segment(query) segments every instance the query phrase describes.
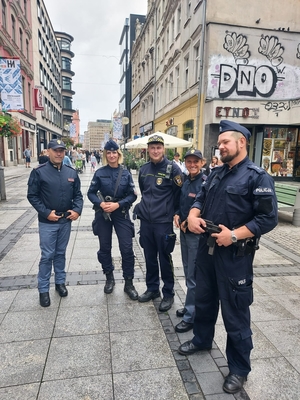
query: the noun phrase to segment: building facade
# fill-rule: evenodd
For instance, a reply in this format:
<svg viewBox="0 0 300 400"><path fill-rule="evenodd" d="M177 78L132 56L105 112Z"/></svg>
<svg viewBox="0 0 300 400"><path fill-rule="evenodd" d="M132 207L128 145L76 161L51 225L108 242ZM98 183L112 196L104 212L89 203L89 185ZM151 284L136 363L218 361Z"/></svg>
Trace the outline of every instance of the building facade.
<svg viewBox="0 0 300 400"><path fill-rule="evenodd" d="M120 81L120 91L119 112L122 117L126 117L129 119L129 123L124 125L123 129L123 133L126 139L130 137L131 127L131 99L132 95L131 91L132 85L132 71L130 57L132 49L133 44L137 36L139 35L141 28L145 21L145 16L136 14L130 14L129 18L126 18L120 39L119 43L121 52L120 63L119 61L121 74Z"/></svg>
<svg viewBox="0 0 300 400"><path fill-rule="evenodd" d="M1 22L0 31L0 56L4 58L18 58L20 61L22 84L23 100L24 110L21 112L10 112L8 113L17 118L22 128L22 132L21 136L12 136L8 138L0 137L0 164L5 166L16 165L23 162L23 152L28 145L32 152L33 159L37 157L36 146L36 122L35 111L32 103L34 70L33 69L33 46L31 22L31 2L26 0L18 2L14 2L6 0L1 0L0 4L1 10L0 18Z"/></svg>
<svg viewBox="0 0 300 400"><path fill-rule="evenodd" d="M279 0L266 0L263 5L257 0L252 2L231 0L227 2L216 0L210 2L203 0L158 0L148 3L147 19L133 48L131 57L132 67L132 100L131 105L132 121L131 136L147 134L157 131L162 131L191 141L194 146L200 148L208 158L215 153L218 134L218 125L221 119L231 119L248 127L252 134L249 150L250 157L258 165L263 166L275 179L300 179L300 156L299 117L298 108L300 104L300 32L297 21L300 14L300 3L296 0L289 0L284 8Z"/></svg>
<svg viewBox="0 0 300 400"><path fill-rule="evenodd" d="M112 124L111 120L100 119L95 122L88 122L88 130L84 134L84 148L90 151L104 149L104 144L108 139L110 137L112 128Z"/></svg>
<svg viewBox="0 0 300 400"><path fill-rule="evenodd" d="M43 0L31 0L32 10L32 24L33 38L34 60L34 86L39 95L42 99L42 103L40 109L36 111L37 123L37 146L38 152L46 148L49 141L53 138L57 138L62 136L62 118L61 77L61 61L60 50L50 18Z"/></svg>
<svg viewBox="0 0 300 400"><path fill-rule="evenodd" d="M61 73L62 85L61 89L62 101L63 136L68 136L68 130L66 129L72 122L73 114L77 111L73 109L73 102L72 98L75 93L72 89L72 78L75 74L72 70L72 58L74 57L74 53L71 50L71 43L73 42L74 38L70 35L64 32L55 31L55 35L59 46L61 58ZM77 132L77 138L79 133Z"/></svg>

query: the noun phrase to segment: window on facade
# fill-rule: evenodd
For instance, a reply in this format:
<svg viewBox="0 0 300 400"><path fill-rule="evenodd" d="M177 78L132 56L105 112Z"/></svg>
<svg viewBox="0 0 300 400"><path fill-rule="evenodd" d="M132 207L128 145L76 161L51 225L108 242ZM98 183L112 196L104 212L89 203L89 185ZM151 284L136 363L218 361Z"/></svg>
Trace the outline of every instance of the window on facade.
<svg viewBox="0 0 300 400"><path fill-rule="evenodd" d="M65 96L63 96L63 108L66 109L72 109L72 98Z"/></svg>
<svg viewBox="0 0 300 400"><path fill-rule="evenodd" d="M194 78L195 83L198 82L200 74L199 67L200 69L200 48L198 43L194 48L195 65L195 69Z"/></svg>
<svg viewBox="0 0 300 400"><path fill-rule="evenodd" d="M177 28L176 35L180 33L181 25L181 5L177 10Z"/></svg>
<svg viewBox="0 0 300 400"><path fill-rule="evenodd" d="M71 50L71 44L69 40L65 39L61 39L59 40L58 41L58 42L60 49L65 50Z"/></svg>
<svg viewBox="0 0 300 400"><path fill-rule="evenodd" d="M166 35L166 51L168 51L170 46L170 41L169 43L170 39L170 35L169 28L167 28Z"/></svg>
<svg viewBox="0 0 300 400"><path fill-rule="evenodd" d="M65 57L62 57L62 69L69 70L71 70L71 60ZM122 73L121 74L122 76Z"/></svg>
<svg viewBox="0 0 300 400"><path fill-rule="evenodd" d="M180 69L179 65L175 68L176 84L176 97L180 96L179 95L179 91L180 77Z"/></svg>
<svg viewBox="0 0 300 400"><path fill-rule="evenodd" d="M46 49L45 42L46 41L42 40L42 51L44 60L46 60Z"/></svg>
<svg viewBox="0 0 300 400"><path fill-rule="evenodd" d="M26 20L27 18L27 0L24 0L24 13Z"/></svg>
<svg viewBox="0 0 300 400"><path fill-rule="evenodd" d="M31 97L31 85L32 84L28 83L28 110L31 114L32 110Z"/></svg>
<svg viewBox="0 0 300 400"><path fill-rule="evenodd" d="M160 46L157 46L157 66L160 62Z"/></svg>
<svg viewBox="0 0 300 400"><path fill-rule="evenodd" d="M38 46L40 54L43 54L42 43L42 37L40 32L38 32Z"/></svg>
<svg viewBox="0 0 300 400"><path fill-rule="evenodd" d="M2 24L3 28L7 29L5 28L7 28L6 19L6 4L4 0L2 0Z"/></svg>
<svg viewBox="0 0 300 400"><path fill-rule="evenodd" d="M191 0L185 0L186 2L186 19L189 19L191 16Z"/></svg>
<svg viewBox="0 0 300 400"><path fill-rule="evenodd" d="M173 17L171 24L171 43L173 43L175 39L175 20Z"/></svg>
<svg viewBox="0 0 300 400"><path fill-rule="evenodd" d="M41 63L40 64L40 82L43 86L44 83L43 72L43 67Z"/></svg>
<svg viewBox="0 0 300 400"><path fill-rule="evenodd" d="M13 15L11 15L11 26L12 34L12 38L16 43L16 23L15 19Z"/></svg>
<svg viewBox="0 0 300 400"><path fill-rule="evenodd" d="M72 82L71 78L65 77L63 77L62 80L62 85L64 90L72 90Z"/></svg>
<svg viewBox="0 0 300 400"><path fill-rule="evenodd" d="M29 62L30 61L29 58L29 42L26 38L26 58Z"/></svg>
<svg viewBox="0 0 300 400"><path fill-rule="evenodd" d="M46 89L47 87L47 74L45 69L43 70L44 74L43 73L44 77L44 85Z"/></svg>
<svg viewBox="0 0 300 400"><path fill-rule="evenodd" d="M26 103L25 88L25 78L26 77L22 76L22 93L23 101L24 109L26 109Z"/></svg>
<svg viewBox="0 0 300 400"><path fill-rule="evenodd" d="M40 2L41 1L37 0L37 15L40 21L41 21L41 11Z"/></svg>
<svg viewBox="0 0 300 400"><path fill-rule="evenodd" d="M173 73L171 73L169 77L169 101L172 101L174 93L172 92L174 92L174 88Z"/></svg>
<svg viewBox="0 0 300 400"><path fill-rule="evenodd" d="M159 89L160 88L157 88L156 93L156 100L157 108L160 109L159 106L160 102Z"/></svg>
<svg viewBox="0 0 300 400"><path fill-rule="evenodd" d="M21 28L20 27L19 32L20 48L20 49L23 54L23 32Z"/></svg>
<svg viewBox="0 0 300 400"><path fill-rule="evenodd" d="M189 86L189 55L187 55L184 60L185 66L185 76L184 85L184 89L187 90Z"/></svg>
<svg viewBox="0 0 300 400"><path fill-rule="evenodd" d="M45 19L44 12L43 9L41 13L42 17L42 26L45 30Z"/></svg>

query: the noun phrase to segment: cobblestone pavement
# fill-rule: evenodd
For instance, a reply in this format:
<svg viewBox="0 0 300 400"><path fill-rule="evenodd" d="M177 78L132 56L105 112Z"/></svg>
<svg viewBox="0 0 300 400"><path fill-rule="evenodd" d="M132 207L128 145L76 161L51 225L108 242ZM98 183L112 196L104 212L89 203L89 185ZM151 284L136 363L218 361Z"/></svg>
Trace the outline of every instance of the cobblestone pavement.
<svg viewBox="0 0 300 400"><path fill-rule="evenodd" d="M115 265L116 287L112 295L103 295L104 277L96 259L97 239L91 232L91 222L93 215L89 201L85 197L84 210L80 220L73 223L71 237L67 254L67 281L70 295L65 299L61 299L54 293L52 276L50 292L52 303L48 310L39 308L36 279L39 257L37 215L26 200L26 183L30 171L23 166L5 168L7 200L0 203L0 400L23 399L51 400L56 399L131 399L203 399L218 400L235 398L256 400L283 399L300 399L300 316L299 308L300 292L300 228L292 226L290 213L280 213L279 225L261 239L260 248L255 257L254 267L255 277L255 300L252 306L252 325L254 344L252 355L252 370L244 390L234 396L222 392L222 383L227 370L225 351L226 338L221 316L217 322L214 346L210 352L202 352L189 357L181 356L177 353L178 346L192 337L192 332L177 334L173 328L180 320L176 315L176 309L182 307L185 297L185 282L180 256L180 244L177 240L173 255L175 278L175 304L168 313L158 313L159 300L145 304L129 301L124 294L121 261L115 236L112 249ZM136 257L135 270L135 282L137 290L141 292L145 290L145 262L135 234L134 247ZM85 195L92 175L88 168L81 176L82 190ZM136 233L139 229L139 222L135 221Z"/></svg>

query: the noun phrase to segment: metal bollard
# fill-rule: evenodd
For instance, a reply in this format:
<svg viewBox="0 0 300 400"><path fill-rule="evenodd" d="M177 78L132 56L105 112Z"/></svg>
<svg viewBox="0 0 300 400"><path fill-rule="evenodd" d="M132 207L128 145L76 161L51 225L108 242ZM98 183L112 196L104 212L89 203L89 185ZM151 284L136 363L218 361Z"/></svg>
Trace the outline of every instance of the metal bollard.
<svg viewBox="0 0 300 400"><path fill-rule="evenodd" d="M4 167L0 167L0 201L2 200L6 200L6 193L5 186L4 171Z"/></svg>

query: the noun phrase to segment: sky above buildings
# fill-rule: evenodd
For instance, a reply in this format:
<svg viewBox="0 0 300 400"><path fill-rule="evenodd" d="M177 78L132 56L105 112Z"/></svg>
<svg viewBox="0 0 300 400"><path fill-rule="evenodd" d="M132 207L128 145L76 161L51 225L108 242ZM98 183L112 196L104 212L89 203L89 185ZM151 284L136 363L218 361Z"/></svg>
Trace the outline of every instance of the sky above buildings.
<svg viewBox="0 0 300 400"><path fill-rule="evenodd" d="M147 11L147 0L57 0L44 0L45 5L54 30L67 33L73 36L72 50L75 55L72 61L72 69L75 73L72 82L72 88L76 93L73 97L73 108L79 109L81 134L87 129L88 122L98 119L110 119L114 111L118 108L120 97L120 67L119 63L120 57L120 49L119 42L125 20L131 14L138 14L145 15Z"/></svg>

